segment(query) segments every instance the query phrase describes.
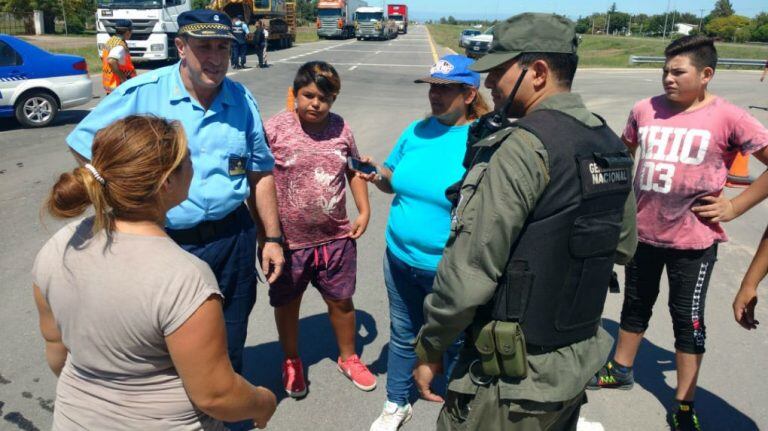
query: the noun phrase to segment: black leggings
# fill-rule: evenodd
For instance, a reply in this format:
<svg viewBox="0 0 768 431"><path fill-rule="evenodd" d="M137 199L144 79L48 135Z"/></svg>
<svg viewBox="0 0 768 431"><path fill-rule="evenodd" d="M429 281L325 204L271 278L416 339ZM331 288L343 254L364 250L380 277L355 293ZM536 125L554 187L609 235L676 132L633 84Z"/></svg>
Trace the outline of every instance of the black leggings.
<svg viewBox="0 0 768 431"><path fill-rule="evenodd" d="M704 314L706 294L712 272L717 255L717 243L704 250L680 250L656 247L639 242L634 258L626 265L625 272L626 283L624 301L621 314L621 329L634 333L640 333L646 330L652 314L652 310L659 293L662 269L666 266L669 284L669 300L668 304L673 323L676 350L686 353L701 354L705 352L705 334Z"/></svg>

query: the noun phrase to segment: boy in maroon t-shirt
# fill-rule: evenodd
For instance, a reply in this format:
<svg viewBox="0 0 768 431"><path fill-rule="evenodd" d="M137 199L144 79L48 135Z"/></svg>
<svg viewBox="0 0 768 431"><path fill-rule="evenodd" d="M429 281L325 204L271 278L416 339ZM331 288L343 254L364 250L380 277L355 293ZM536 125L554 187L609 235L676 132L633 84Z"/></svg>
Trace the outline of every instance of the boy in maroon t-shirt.
<svg viewBox="0 0 768 431"><path fill-rule="evenodd" d="M286 260L283 272L269 288L270 303L275 309L275 317L281 345L285 355L283 363L283 382L287 395L299 399L308 393L298 346L299 314L302 297L310 282L318 289L327 305L330 319L339 349L338 368L359 390L370 391L376 387L376 378L361 361L355 351L356 326L354 305L352 299L356 285L357 260L356 241L366 230L370 215L366 180L358 178L348 166L347 158L359 158L352 132L343 118L329 111L340 90L340 79L336 70L326 62L314 61L302 65L295 76L293 89L296 99L296 109L282 112L271 118L265 125L267 139L275 158L274 178L276 186L279 217L285 237ZM348 181L359 215L350 221L346 211L346 185Z"/></svg>
<svg viewBox="0 0 768 431"><path fill-rule="evenodd" d="M614 356L587 385L589 389L611 388L630 389L634 383L632 366L651 317L652 309L658 295L661 274L666 266L669 282L669 307L674 329L678 386L676 391L677 411L668 416L673 430L701 430L700 425L692 406L705 342L704 310L707 289L717 255L717 244L728 239L718 222L727 222L741 215L768 195L768 174L764 173L736 198L730 200L722 195L728 171L737 153L752 154L764 163L768 163L768 131L745 111L708 92L707 87L714 74L718 56L712 40L701 36L679 38L667 47L663 78L665 94L640 101L633 108L623 135L624 143L636 154L637 166L634 185L638 208L637 216L638 248L631 262L626 265L626 287L618 342Z"/></svg>

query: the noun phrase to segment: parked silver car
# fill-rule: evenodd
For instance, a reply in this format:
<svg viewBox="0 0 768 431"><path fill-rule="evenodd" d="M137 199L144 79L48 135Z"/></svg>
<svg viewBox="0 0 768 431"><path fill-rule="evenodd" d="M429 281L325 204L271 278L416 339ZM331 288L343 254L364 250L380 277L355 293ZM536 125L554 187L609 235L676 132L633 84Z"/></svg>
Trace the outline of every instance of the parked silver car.
<svg viewBox="0 0 768 431"><path fill-rule="evenodd" d="M460 33L459 40L459 46L463 48L464 47L466 47L470 38L478 35L481 33L479 30L473 29L465 29Z"/></svg>
<svg viewBox="0 0 768 431"><path fill-rule="evenodd" d="M485 55L490 48L493 41L493 27L488 27L482 34L470 37L467 41L465 47L465 55L470 58L476 59Z"/></svg>

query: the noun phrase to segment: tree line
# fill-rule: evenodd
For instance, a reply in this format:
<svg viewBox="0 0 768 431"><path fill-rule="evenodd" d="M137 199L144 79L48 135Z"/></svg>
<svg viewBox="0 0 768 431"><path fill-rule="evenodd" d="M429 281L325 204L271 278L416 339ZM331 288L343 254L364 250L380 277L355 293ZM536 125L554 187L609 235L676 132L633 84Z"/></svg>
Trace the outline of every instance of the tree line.
<svg viewBox="0 0 768 431"><path fill-rule="evenodd" d="M751 41L768 42L768 12L762 12L753 18L737 15L734 10L730 0L717 0L713 9L706 14L704 9L700 9L698 16L692 13L673 10L666 13L653 15L641 14L631 14L618 10L615 3L605 13L594 13L588 16L579 18L576 23L577 32L584 34L601 34L655 36L667 36L674 35L677 24L687 24L693 26L690 34L702 34L730 42L747 42Z"/></svg>
<svg viewBox="0 0 768 431"><path fill-rule="evenodd" d="M735 14L731 0L717 0L712 10L699 9L699 14L674 10L659 14L632 14L618 10L615 2L607 12L597 12L587 16L579 17L576 22L576 31L581 34L597 34L630 35L652 37L660 37L675 36L677 24L687 24L693 27L690 34L704 34L727 42L768 42L768 9L751 18ZM469 20L458 20L452 16L440 18L439 23L453 25L471 25L478 24L493 25L497 21Z"/></svg>

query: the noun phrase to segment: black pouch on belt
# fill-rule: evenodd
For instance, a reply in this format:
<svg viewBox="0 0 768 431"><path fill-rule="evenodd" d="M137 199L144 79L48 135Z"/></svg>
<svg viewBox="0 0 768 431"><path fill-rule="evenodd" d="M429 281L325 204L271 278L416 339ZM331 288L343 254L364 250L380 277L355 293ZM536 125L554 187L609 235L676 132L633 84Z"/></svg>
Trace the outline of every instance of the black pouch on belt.
<svg viewBox="0 0 768 431"><path fill-rule="evenodd" d="M495 321L490 321L480 329L475 338L475 346L480 356L480 360L483 372L487 376L497 376L501 375L501 368L496 355L497 350L496 346L496 342L493 329L496 323Z"/></svg>
<svg viewBox="0 0 768 431"><path fill-rule="evenodd" d="M509 322L497 321L493 329L496 349L501 365L501 371L504 376L523 379L527 376L527 355L525 341L521 326L516 322Z"/></svg>

